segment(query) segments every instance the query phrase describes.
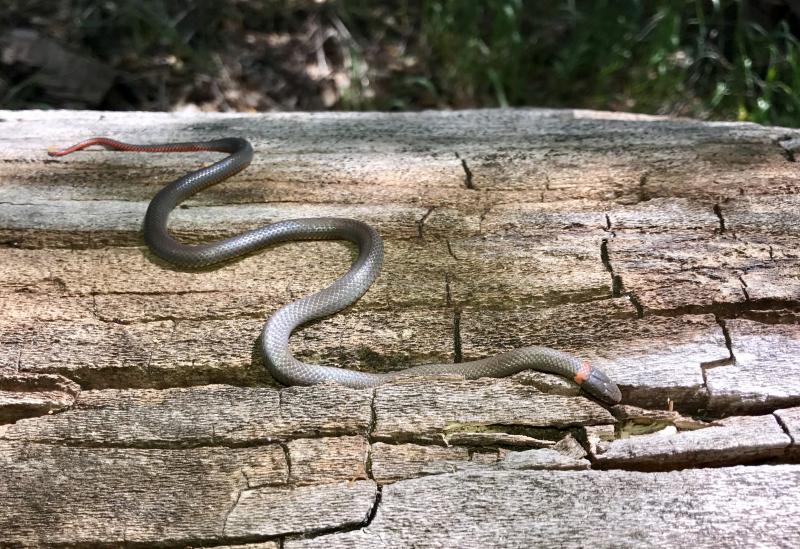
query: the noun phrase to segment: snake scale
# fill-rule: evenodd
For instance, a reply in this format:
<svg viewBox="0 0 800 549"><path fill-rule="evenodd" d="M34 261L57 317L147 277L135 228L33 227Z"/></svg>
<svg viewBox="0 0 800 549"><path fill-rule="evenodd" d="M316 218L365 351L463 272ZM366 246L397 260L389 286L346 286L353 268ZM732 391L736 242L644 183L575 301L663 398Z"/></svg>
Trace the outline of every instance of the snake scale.
<svg viewBox="0 0 800 549"><path fill-rule="evenodd" d="M248 166L254 154L249 142L241 138L226 138L211 141L139 145L125 143L103 137L95 137L59 151L49 150L50 156L63 156L93 145L119 151L162 153L210 151L229 154L224 159L180 177L160 190L149 204L144 221L144 239L155 255L179 267L190 269L203 268L244 255L274 243L301 240L345 240L356 244L359 253L348 271L328 287L283 306L269 318L264 327L261 339L261 350L268 370L280 382L287 385L309 385L332 381L354 388L372 387L401 377L412 376L455 375L470 379L486 377L504 377L528 369L558 374L578 383L584 391L606 403L614 404L622 400L619 388L603 371L569 354L545 347L533 346L516 349L484 359L454 364L426 364L388 373L372 373L306 363L294 358L289 348L289 336L299 325L333 314L358 300L378 276L383 260L383 243L374 227L353 219L325 217L296 219L277 222L217 241L194 245L183 244L172 237L167 228L168 218L173 209L189 197L230 177Z"/></svg>

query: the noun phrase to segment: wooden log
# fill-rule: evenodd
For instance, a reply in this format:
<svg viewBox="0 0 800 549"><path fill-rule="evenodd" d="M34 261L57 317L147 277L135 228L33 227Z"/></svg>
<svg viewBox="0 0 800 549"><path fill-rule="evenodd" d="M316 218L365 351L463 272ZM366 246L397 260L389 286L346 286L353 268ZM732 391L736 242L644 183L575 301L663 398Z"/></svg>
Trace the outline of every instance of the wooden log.
<svg viewBox="0 0 800 549"><path fill-rule="evenodd" d="M740 319L725 322L732 341L732 351L736 363L708 369L706 375L710 396L710 404L713 408L727 413L744 412L752 413L800 403L800 365L795 358L800 351L800 325L775 325Z"/></svg>
<svg viewBox="0 0 800 549"><path fill-rule="evenodd" d="M389 444L379 442L372 444L372 473L376 481L383 484L409 478L420 476L424 470L430 471L431 463L441 464L440 469L432 474L449 472L445 464L457 462L465 463L470 461L469 449L465 447L449 446L450 447L413 444Z"/></svg>
<svg viewBox="0 0 800 549"><path fill-rule="evenodd" d="M64 544L86 545L159 542L188 543L219 539L223 536L228 513L236 508L239 493L251 488L257 491L277 491L280 495L285 489L266 487L285 482L288 474L283 452L277 444L256 448L198 448L189 450L67 447L46 444L7 442L0 449L0 491L4 502L0 509L0 529L4 542L25 546ZM343 500L342 511L352 507ZM317 496L308 494L309 503Z"/></svg>
<svg viewBox="0 0 800 549"><path fill-rule="evenodd" d="M765 460L784 455L791 441L773 415L729 417L712 426L702 429L678 432L661 432L615 440L602 452L594 456L599 467L644 470L667 470L690 466L697 467L707 465L732 465Z"/></svg>
<svg viewBox="0 0 800 549"><path fill-rule="evenodd" d="M534 109L456 112L239 114L44 112L0 112L0 499L0 546L85 545L291 547L301 545L495 545L797 545L797 486L797 450L796 328L800 322L797 174L786 145L800 139L798 130L595 112ZM609 372L622 387L624 407L607 408L587 398L570 379L527 371L507 380L412 379L367 391L338 387L282 388L265 372L257 342L265 318L283 304L332 283L354 259L353 246L338 242L286 243L209 271L181 272L158 260L142 245L140 220L150 198L166 183L219 157L213 154L147 155L89 150L57 160L45 156L46 147L67 145L94 133L136 142L248 137L257 151L252 166L234 179L190 198L172 217L171 227L184 242L202 242L271 221L311 215L353 216L375 225L386 240L384 272L363 299L339 314L302 328L291 339L292 350L306 361L371 371L391 371L415 364L472 360L524 345L548 345L580 355ZM593 538L569 519L577 504ZM601 467L675 469L671 473L605 470ZM750 459L779 465L726 467ZM651 434L666 427L679 430L672 438ZM522 471L518 468L583 469L597 470Z"/></svg>
<svg viewBox="0 0 800 549"><path fill-rule="evenodd" d="M574 470L590 468L590 462L585 458L586 453L578 441L571 435L567 435L557 442L550 442L547 447L520 451L501 449L497 452L470 452L468 448L451 446L444 447L403 444L394 445L379 443L373 444L372 461L372 470L377 481L390 482L419 476L471 471L513 469L529 470L535 469ZM496 443L510 446L504 439L498 439Z"/></svg>
<svg viewBox="0 0 800 549"><path fill-rule="evenodd" d="M488 380L441 382L434 385L423 380L417 381L412 380L379 386L376 390L375 403L375 425L372 435L379 440L442 442L447 440L450 433L476 432L486 433L486 427L512 424L533 429L547 427L563 428L582 425L613 423L613 417L602 407L584 398L544 394L533 388L506 380L492 381ZM409 401L415 403L413 408L408 406Z"/></svg>
<svg viewBox="0 0 800 549"><path fill-rule="evenodd" d="M590 464L587 459L570 457L554 449L548 448L543 448L516 452L510 452L505 455L501 464L501 468L505 469L524 470L541 470L545 469L554 470L580 470L589 468Z"/></svg>
<svg viewBox="0 0 800 549"><path fill-rule="evenodd" d="M366 467L369 450L368 440L361 436L346 436L344 437L328 437L316 439L299 439L290 441L287 445L291 466L291 474L290 479L299 484L319 484L347 480L364 480L368 478Z"/></svg>
<svg viewBox="0 0 800 549"><path fill-rule="evenodd" d="M466 547L547 545L555 540L563 546L576 547L585 545L671 547L688 544L698 544L709 547L740 544L790 546L800 543L800 527L793 519L798 510L793 489L800 480L800 466L782 465L709 469L694 469L665 473L646 473L623 471L523 471L476 472L420 478L396 483L384 488L379 511L368 527L346 533L337 533L308 540L293 540L286 543L287 548L314 547L373 547L376 539L390 546L431 545L454 545ZM576 507L580 509L580 528L570 517ZM654 528L652 520L655 515L666 528ZM627 520L615 521L608 518L623 513ZM410 523L414 528L396 527Z"/></svg>
<svg viewBox="0 0 800 549"><path fill-rule="evenodd" d="M83 391L74 408L56 415L24 420L1 427L0 439L58 444L85 444L94 446L158 447L213 445L229 446L290 440L295 438L365 434L371 423L371 392L348 389L331 383L312 387L293 387L278 391L272 388L252 388L215 385L165 390L117 390Z"/></svg>
<svg viewBox="0 0 800 549"><path fill-rule="evenodd" d="M324 529L343 528L360 525L366 521L376 501L376 484L371 481L358 481L316 486L279 489L263 488L243 491L227 518L223 528L222 537L239 538L319 531Z"/></svg>
<svg viewBox="0 0 800 549"><path fill-rule="evenodd" d="M9 368L0 368L0 425L13 422L26 417L48 414L68 409L73 406L80 391L79 385L59 375L21 373Z"/></svg>

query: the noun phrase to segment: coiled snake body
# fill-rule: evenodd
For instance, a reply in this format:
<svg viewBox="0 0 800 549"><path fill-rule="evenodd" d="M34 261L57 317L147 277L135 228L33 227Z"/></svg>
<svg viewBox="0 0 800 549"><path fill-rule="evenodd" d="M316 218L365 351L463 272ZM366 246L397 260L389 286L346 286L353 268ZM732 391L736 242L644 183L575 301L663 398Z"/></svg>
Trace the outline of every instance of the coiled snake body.
<svg viewBox="0 0 800 549"><path fill-rule="evenodd" d="M50 156L62 156L97 144L112 150L138 152L181 152L210 151L230 154L225 159L181 177L160 190L149 204L144 221L144 239L153 253L172 264L189 269L205 267L237 257L277 242L302 240L339 239L353 242L358 247L358 256L347 272L327 288L283 306L265 324L261 340L261 350L270 373L280 382L289 385L310 385L329 380L354 388L371 387L400 377L450 374L472 379L484 377L504 377L528 369L554 373L575 381L590 395L612 404L621 401L620 389L604 372L566 353L544 347L524 347L480 360L454 364L427 364L389 373L370 373L305 363L295 358L289 350L289 338L293 330L308 321L333 314L359 299L378 276L383 258L383 242L374 228L358 220L324 217L281 221L218 241L195 245L186 245L175 240L168 232L167 221L172 210L190 196L228 178L248 166L254 153L249 141L239 138L226 138L213 141L138 145L97 137L58 151L49 151Z"/></svg>

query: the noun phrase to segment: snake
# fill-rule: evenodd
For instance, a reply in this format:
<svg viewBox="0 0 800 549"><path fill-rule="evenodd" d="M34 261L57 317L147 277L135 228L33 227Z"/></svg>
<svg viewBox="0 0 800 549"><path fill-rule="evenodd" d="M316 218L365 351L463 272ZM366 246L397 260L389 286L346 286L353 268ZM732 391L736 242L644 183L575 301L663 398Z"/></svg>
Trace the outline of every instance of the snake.
<svg viewBox="0 0 800 549"><path fill-rule="evenodd" d="M260 348L267 369L276 380L285 385L313 385L332 381L351 388L371 388L403 377L453 376L464 379L497 378L509 376L525 370L535 370L559 375L576 383L585 393L611 406L621 401L620 389L603 370L568 353L542 346L521 347L479 360L455 363L417 365L391 372L376 373L303 362L294 357L289 347L290 336L296 328L313 320L330 316L357 301L378 277L384 257L382 238L373 227L359 220L335 217L314 217L279 221L216 241L190 245L177 241L167 229L169 214L187 198L238 173L250 164L254 154L252 145L244 138L232 137L206 141L147 144L132 144L104 137L95 137L60 150L49 149L50 156L60 157L96 145L114 151L156 153L211 152L228 154L225 158L182 176L163 187L149 203L144 219L143 232L145 242L153 254L179 268L190 270L205 268L235 259L280 242L314 240L344 240L354 244L358 252L348 271L322 290L284 305L268 318L261 333Z"/></svg>

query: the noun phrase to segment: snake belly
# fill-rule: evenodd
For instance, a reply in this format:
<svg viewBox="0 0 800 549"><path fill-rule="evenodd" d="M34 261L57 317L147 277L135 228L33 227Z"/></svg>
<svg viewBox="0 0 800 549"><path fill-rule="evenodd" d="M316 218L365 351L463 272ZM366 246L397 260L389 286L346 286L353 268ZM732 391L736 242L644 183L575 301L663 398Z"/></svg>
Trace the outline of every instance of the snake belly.
<svg viewBox="0 0 800 549"><path fill-rule="evenodd" d="M144 240L153 253L168 262L185 269L199 269L236 258L275 243L302 240L345 240L354 243L359 253L348 271L328 287L283 306L268 319L262 331L261 349L268 371L280 382L287 385L310 385L330 381L354 388L372 387L401 377L418 376L451 375L472 379L484 377L504 377L529 369L557 374L578 383L588 394L613 405L621 400L621 393L617 385L600 369L567 353L545 347L524 347L479 360L453 364L426 364L388 373L370 373L302 362L294 357L289 348L289 337L297 327L315 319L332 315L358 300L368 289L379 274L383 259L383 242L374 228L358 220L327 217L295 219L277 222L217 241L193 245L183 244L172 237L167 228L169 215L179 204L191 196L234 175L248 166L254 154L249 142L241 138L227 138L210 141L139 145L126 143L103 137L96 137L59 151L49 151L50 156L63 156L93 145L119 151L164 153L209 151L229 154L224 159L180 177L160 190L149 204L144 221Z"/></svg>

